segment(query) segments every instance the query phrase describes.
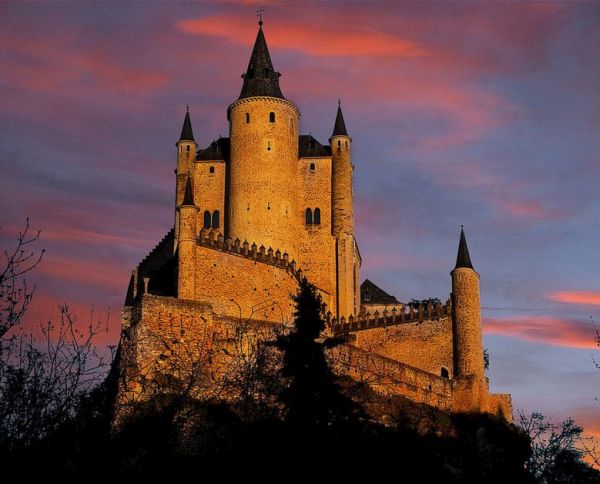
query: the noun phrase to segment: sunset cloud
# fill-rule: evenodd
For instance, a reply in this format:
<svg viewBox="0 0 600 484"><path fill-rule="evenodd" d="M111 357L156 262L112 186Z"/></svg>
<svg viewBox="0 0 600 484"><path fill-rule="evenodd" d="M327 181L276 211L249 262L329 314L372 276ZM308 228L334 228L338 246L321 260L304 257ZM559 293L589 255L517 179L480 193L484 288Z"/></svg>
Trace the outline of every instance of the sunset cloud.
<svg viewBox="0 0 600 484"><path fill-rule="evenodd" d="M335 26L330 23L323 25L286 20L279 20L270 24L268 28L269 45L278 48L297 50L310 55L321 56L330 56L407 57L422 56L428 53L424 47L413 41L395 35L358 25L348 26L339 18ZM221 37L233 42L245 45L253 45L255 28L245 17L234 17L227 15L217 15L181 21L177 25L180 30L188 34Z"/></svg>
<svg viewBox="0 0 600 484"><path fill-rule="evenodd" d="M580 320L570 320L553 317L535 316L518 316L510 318L484 318L483 327L485 333L505 336L548 345L585 349L597 348L594 328L592 324L584 319Z"/></svg>
<svg viewBox="0 0 600 484"><path fill-rule="evenodd" d="M551 293L548 297L550 300L563 303L592 306L600 306L600 292L588 291L565 291L561 292L557 292Z"/></svg>

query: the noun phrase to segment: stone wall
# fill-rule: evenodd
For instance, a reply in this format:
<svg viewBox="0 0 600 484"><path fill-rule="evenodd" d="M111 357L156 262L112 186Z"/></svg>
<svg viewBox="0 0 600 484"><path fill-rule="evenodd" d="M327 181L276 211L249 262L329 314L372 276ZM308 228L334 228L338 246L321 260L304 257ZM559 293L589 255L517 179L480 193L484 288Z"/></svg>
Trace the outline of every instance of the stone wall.
<svg viewBox="0 0 600 484"><path fill-rule="evenodd" d="M453 366L452 324L450 317L445 317L438 320L433 320L395 325L382 328L375 328L352 333L356 340L352 343L361 349L375 353L428 372L437 376L441 376L442 368L447 369L449 378L452 378Z"/></svg>
<svg viewBox="0 0 600 484"><path fill-rule="evenodd" d="M293 311L292 295L296 294L298 287L298 279L290 270L252 258L223 251L197 244L195 250L195 262L196 272L194 301L209 301L217 314L235 317L250 318L276 322L290 322Z"/></svg>

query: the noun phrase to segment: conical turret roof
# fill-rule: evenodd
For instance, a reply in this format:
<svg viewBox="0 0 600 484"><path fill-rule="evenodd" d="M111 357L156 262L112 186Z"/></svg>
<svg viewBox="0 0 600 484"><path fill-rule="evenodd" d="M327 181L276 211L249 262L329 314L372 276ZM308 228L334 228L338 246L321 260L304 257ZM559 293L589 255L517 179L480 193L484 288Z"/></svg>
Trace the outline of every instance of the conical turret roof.
<svg viewBox="0 0 600 484"><path fill-rule="evenodd" d="M338 108L334 128L332 136L348 136L348 134L345 123L341 107L341 103L338 103Z"/></svg>
<svg viewBox="0 0 600 484"><path fill-rule="evenodd" d="M456 263L455 268L467 268L474 269L471 261L464 232L462 225L461 228L461 232Z"/></svg>
<svg viewBox="0 0 600 484"><path fill-rule="evenodd" d="M186 113L179 141L193 141L195 142L192 129L190 117L189 112L189 108L188 106Z"/></svg>
<svg viewBox="0 0 600 484"><path fill-rule="evenodd" d="M243 86L240 94L239 99L257 96L267 96L285 99L279 87L279 80L280 74L274 70L265 38L262 27L262 22L260 22L258 32L247 70L243 76Z"/></svg>
<svg viewBox="0 0 600 484"><path fill-rule="evenodd" d="M195 206L194 199L192 184L191 178L192 177L188 176L184 195L182 203L182 205L190 205Z"/></svg>

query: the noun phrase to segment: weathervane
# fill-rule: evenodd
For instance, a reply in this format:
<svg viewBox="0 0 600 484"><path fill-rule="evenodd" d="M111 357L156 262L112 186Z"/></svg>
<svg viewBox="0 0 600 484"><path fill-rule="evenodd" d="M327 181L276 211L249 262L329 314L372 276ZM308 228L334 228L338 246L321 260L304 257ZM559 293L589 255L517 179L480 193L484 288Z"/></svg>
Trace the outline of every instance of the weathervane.
<svg viewBox="0 0 600 484"><path fill-rule="evenodd" d="M267 10L263 7L259 7L256 12L258 17L259 17L259 26L262 26L263 24L262 17L262 13L266 11Z"/></svg>

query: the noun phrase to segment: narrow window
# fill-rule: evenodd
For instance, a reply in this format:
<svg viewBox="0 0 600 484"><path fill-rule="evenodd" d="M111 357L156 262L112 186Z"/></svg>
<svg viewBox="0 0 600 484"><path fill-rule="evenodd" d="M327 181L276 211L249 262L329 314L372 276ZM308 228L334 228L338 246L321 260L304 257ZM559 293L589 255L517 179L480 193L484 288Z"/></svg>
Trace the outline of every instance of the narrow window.
<svg viewBox="0 0 600 484"><path fill-rule="evenodd" d="M211 226L211 215L209 211L205 211L204 214L204 223L203 225L205 229L209 229Z"/></svg>
<svg viewBox="0 0 600 484"><path fill-rule="evenodd" d="M188 153L190 151L190 147L191 146L187 145L186 150Z"/></svg>
<svg viewBox="0 0 600 484"><path fill-rule="evenodd" d="M341 140L338 140L338 147L341 147Z"/></svg>
<svg viewBox="0 0 600 484"><path fill-rule="evenodd" d="M312 212L310 208L307 208L306 211L305 216L307 225L312 225L313 221Z"/></svg>
<svg viewBox="0 0 600 484"><path fill-rule="evenodd" d="M314 213L314 219L313 223L317 225L321 224L320 219L320 210L319 208L315 208Z"/></svg>
<svg viewBox="0 0 600 484"><path fill-rule="evenodd" d="M445 378L449 378L449 370L444 367L442 367L441 370L441 377Z"/></svg>
<svg viewBox="0 0 600 484"><path fill-rule="evenodd" d="M271 123L275 123L275 114L274 112L270 112L269 116L269 120Z"/></svg>
<svg viewBox="0 0 600 484"><path fill-rule="evenodd" d="M267 150L270 151L271 151L271 143L272 142L268 141L268 145Z"/></svg>
<svg viewBox="0 0 600 484"><path fill-rule="evenodd" d="M270 202L267 202L267 209L270 210L271 208Z"/></svg>
<svg viewBox="0 0 600 484"><path fill-rule="evenodd" d="M215 229L219 228L219 211L215 211L212 215L212 228Z"/></svg>
<svg viewBox="0 0 600 484"><path fill-rule="evenodd" d="M250 121L250 115L249 113L245 113L246 123L248 124Z"/></svg>
<svg viewBox="0 0 600 484"><path fill-rule="evenodd" d="M345 141L345 147L348 148L348 141Z"/></svg>
<svg viewBox="0 0 600 484"><path fill-rule="evenodd" d="M311 163L310 166L310 171L313 172L315 171L316 167L315 168L315 163Z"/></svg>
<svg viewBox="0 0 600 484"><path fill-rule="evenodd" d="M210 166L209 171L209 173L213 174L215 173L215 169L214 166Z"/></svg>

